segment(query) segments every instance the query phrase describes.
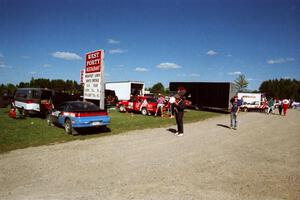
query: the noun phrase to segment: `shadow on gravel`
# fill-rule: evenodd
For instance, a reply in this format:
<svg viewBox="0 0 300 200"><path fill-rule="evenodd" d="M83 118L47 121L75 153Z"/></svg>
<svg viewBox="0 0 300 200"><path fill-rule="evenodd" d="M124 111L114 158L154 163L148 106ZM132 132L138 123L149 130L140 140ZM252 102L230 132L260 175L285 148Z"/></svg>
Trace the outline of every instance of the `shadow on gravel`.
<svg viewBox="0 0 300 200"><path fill-rule="evenodd" d="M177 131L177 130L172 128L168 128L167 131L168 131L175 134Z"/></svg>
<svg viewBox="0 0 300 200"><path fill-rule="evenodd" d="M88 135L101 134L111 132L110 128L106 127L99 127L97 128L88 128L76 129L76 131L78 134L79 135Z"/></svg>
<svg viewBox="0 0 300 200"><path fill-rule="evenodd" d="M230 126L222 124L218 124L216 125L224 128L230 129Z"/></svg>

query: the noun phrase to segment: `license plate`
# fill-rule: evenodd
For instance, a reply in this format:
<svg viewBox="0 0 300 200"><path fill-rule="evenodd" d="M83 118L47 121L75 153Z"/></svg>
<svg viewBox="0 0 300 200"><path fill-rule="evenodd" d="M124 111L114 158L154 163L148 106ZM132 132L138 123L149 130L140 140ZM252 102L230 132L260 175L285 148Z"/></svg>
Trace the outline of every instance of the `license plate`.
<svg viewBox="0 0 300 200"><path fill-rule="evenodd" d="M102 125L102 123L100 122L92 122L92 125L97 126Z"/></svg>

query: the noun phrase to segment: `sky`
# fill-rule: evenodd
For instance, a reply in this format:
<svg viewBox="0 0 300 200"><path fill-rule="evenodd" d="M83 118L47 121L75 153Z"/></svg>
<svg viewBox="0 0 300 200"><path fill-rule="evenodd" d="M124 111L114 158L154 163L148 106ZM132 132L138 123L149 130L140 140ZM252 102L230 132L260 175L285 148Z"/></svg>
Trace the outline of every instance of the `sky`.
<svg viewBox="0 0 300 200"><path fill-rule="evenodd" d="M248 89L257 90L264 80L286 78L300 80L300 0L96 0L0 0L0 83L6 84L11 83L27 82L34 78L74 80L80 81L80 70L85 67L85 53L101 49L105 52L104 60L105 66L104 74L105 81L125 81L129 80L145 82L147 88L159 82L168 88L171 81L214 82L233 82L240 74L244 74L249 82Z"/></svg>

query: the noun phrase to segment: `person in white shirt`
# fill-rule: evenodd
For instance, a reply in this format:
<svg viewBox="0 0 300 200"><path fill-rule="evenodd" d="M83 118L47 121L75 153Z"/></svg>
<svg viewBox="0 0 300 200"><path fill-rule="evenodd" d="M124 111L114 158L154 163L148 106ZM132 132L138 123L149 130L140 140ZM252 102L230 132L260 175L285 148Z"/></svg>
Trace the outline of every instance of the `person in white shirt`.
<svg viewBox="0 0 300 200"><path fill-rule="evenodd" d="M170 118L174 118L174 104L176 100L174 96L171 96L169 100L170 108Z"/></svg>

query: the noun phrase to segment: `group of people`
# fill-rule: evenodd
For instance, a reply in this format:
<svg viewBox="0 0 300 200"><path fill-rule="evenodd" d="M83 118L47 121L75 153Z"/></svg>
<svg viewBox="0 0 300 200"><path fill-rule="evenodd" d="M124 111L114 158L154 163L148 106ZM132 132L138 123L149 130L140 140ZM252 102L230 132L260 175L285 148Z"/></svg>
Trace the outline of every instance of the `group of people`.
<svg viewBox="0 0 300 200"><path fill-rule="evenodd" d="M285 116L287 115L287 111L290 105L290 101L286 99L281 100L277 98L277 99L270 98L270 100L268 102L268 107L267 114L271 114L270 113L274 114L275 108L278 108L279 115L282 115L282 111L283 111L283 115Z"/></svg>
<svg viewBox="0 0 300 200"><path fill-rule="evenodd" d="M270 98L270 100L265 102L268 108L267 109L267 114L274 113L275 108L278 108L279 114L280 115L282 115L282 110L285 117L287 115L287 111L290 106L290 101L286 99L281 100L277 98L277 99ZM235 96L229 101L231 102L230 117L230 128L236 130L237 130L237 116L240 110L240 106L241 104L239 101L237 96Z"/></svg>

